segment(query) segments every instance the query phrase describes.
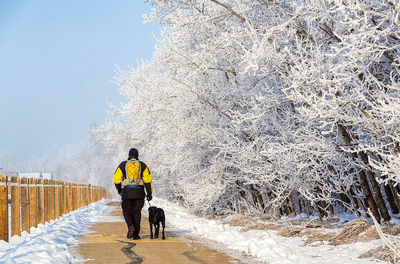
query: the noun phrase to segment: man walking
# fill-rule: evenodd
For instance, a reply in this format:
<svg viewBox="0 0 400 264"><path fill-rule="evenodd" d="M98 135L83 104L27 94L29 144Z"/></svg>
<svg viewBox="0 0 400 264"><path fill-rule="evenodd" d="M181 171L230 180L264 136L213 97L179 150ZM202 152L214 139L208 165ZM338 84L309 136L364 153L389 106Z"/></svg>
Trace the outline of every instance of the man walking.
<svg viewBox="0 0 400 264"><path fill-rule="evenodd" d="M123 215L128 228L127 239L140 239L139 233L140 229L141 214L141 210L144 206L145 192L146 191L148 201L152 200L152 177L149 169L145 163L138 160L139 153L137 149L133 148L129 151L128 160L122 161L114 173L113 178L117 191L122 197L122 205Z"/></svg>

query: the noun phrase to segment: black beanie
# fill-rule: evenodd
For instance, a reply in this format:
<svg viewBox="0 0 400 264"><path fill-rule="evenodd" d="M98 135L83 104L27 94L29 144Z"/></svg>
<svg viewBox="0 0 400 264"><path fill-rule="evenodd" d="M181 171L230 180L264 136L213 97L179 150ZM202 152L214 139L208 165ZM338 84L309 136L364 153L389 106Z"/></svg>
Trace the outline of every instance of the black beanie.
<svg viewBox="0 0 400 264"><path fill-rule="evenodd" d="M135 148L131 148L129 151L129 159L133 158L138 159L139 154L137 149Z"/></svg>

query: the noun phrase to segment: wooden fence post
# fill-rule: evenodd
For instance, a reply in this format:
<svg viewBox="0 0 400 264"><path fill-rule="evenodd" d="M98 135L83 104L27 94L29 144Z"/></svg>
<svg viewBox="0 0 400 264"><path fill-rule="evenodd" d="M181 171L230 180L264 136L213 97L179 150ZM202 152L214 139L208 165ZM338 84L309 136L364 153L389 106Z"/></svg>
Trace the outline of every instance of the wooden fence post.
<svg viewBox="0 0 400 264"><path fill-rule="evenodd" d="M45 224L45 192L44 181L42 178L37 180L38 190L38 195L37 193L38 199L38 223L41 224Z"/></svg>
<svg viewBox="0 0 400 264"><path fill-rule="evenodd" d="M54 219L58 218L59 216L59 188L58 184L59 186L59 181L54 181Z"/></svg>
<svg viewBox="0 0 400 264"><path fill-rule="evenodd" d="M64 195L63 193L64 199L63 204L64 214L68 214L69 212L69 201L71 198L69 196L69 184L68 182L64 182Z"/></svg>
<svg viewBox="0 0 400 264"><path fill-rule="evenodd" d="M60 181L58 183L58 188L59 200L58 205L59 203L59 210L58 215L60 218L63 214L63 186L64 188L63 183L64 182Z"/></svg>
<svg viewBox="0 0 400 264"><path fill-rule="evenodd" d="M54 219L55 215L55 192L54 181L55 180L51 179L49 181L49 207L50 221Z"/></svg>
<svg viewBox="0 0 400 264"><path fill-rule="evenodd" d="M89 187L86 183L84 190L84 194L85 200L84 198L85 204L85 206L89 205Z"/></svg>
<svg viewBox="0 0 400 264"><path fill-rule="evenodd" d="M7 178L4 174L0 174L0 224L0 240L9 241L8 226L8 197L7 182Z"/></svg>
<svg viewBox="0 0 400 264"><path fill-rule="evenodd" d="M77 184L77 208L78 210L81 206L81 193L82 187L81 189L81 184Z"/></svg>
<svg viewBox="0 0 400 264"><path fill-rule="evenodd" d="M28 191L29 197L29 226L32 227L37 227L37 192L36 179L30 178L29 181L29 193Z"/></svg>
<svg viewBox="0 0 400 264"><path fill-rule="evenodd" d="M67 193L68 195L68 183L64 182L62 182L63 188L63 192L62 190L63 196L63 215L67 214L68 212L67 200L68 198Z"/></svg>
<svg viewBox="0 0 400 264"><path fill-rule="evenodd" d="M93 197L92 192L92 185L89 184L89 203L92 203L93 202L93 198L91 197Z"/></svg>
<svg viewBox="0 0 400 264"><path fill-rule="evenodd" d="M72 209L73 211L77 210L77 204L78 206L77 197L77 184L73 183L72 186Z"/></svg>
<svg viewBox="0 0 400 264"><path fill-rule="evenodd" d="M85 191L85 185L83 184L82 183L80 187L81 199L81 206L82 208L85 204L85 193L84 195Z"/></svg>
<svg viewBox="0 0 400 264"><path fill-rule="evenodd" d="M17 235L21 235L20 214L20 181L18 176L14 174L11 178L11 237Z"/></svg>
<svg viewBox="0 0 400 264"><path fill-rule="evenodd" d="M28 183L28 179L26 178L21 178L21 226L22 231L30 232L30 226L29 219L30 221L29 212L29 196Z"/></svg>
<svg viewBox="0 0 400 264"><path fill-rule="evenodd" d="M81 207L85 206L85 184L81 184Z"/></svg>
<svg viewBox="0 0 400 264"><path fill-rule="evenodd" d="M85 206L85 185L83 184L81 184L81 207Z"/></svg>
<svg viewBox="0 0 400 264"><path fill-rule="evenodd" d="M44 208L45 218L45 222L50 222L50 192L49 181L50 180L46 179L44 181Z"/></svg>
<svg viewBox="0 0 400 264"><path fill-rule="evenodd" d="M81 208L81 199L82 201L81 197L81 193L82 189L81 186L82 188L81 184L77 184L77 209Z"/></svg>
<svg viewBox="0 0 400 264"><path fill-rule="evenodd" d="M68 210L70 213L73 209L73 185L72 183L68 183L69 187L69 192L68 197L69 195L68 204Z"/></svg>

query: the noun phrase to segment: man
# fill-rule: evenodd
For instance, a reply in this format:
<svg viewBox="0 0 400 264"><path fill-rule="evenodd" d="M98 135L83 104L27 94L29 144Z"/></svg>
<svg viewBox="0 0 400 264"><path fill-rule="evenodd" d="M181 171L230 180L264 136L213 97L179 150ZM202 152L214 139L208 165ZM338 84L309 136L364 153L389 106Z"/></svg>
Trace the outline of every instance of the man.
<svg viewBox="0 0 400 264"><path fill-rule="evenodd" d="M123 214L128 228L127 239L140 239L139 233L140 229L141 211L144 205L145 193L146 192L148 201L152 200L152 177L149 169L145 163L138 160L139 153L137 149L133 148L129 150L129 157L127 161L122 161L114 173L113 178L117 191L122 197L122 206Z"/></svg>

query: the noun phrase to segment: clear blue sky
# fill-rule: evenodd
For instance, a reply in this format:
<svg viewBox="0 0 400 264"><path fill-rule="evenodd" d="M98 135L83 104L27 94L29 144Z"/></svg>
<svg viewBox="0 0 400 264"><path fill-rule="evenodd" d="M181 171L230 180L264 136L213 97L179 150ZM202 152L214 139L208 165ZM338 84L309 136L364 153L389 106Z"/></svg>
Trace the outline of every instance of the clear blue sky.
<svg viewBox="0 0 400 264"><path fill-rule="evenodd" d="M0 0L0 151L8 150L19 156L23 160L29 160L40 156L52 149L76 144L84 140L91 124L101 124L107 116L107 101L117 104L125 100L117 92L117 86L111 82L115 69L115 64L126 70L129 65L135 65L138 59L150 60L154 49L155 41L151 33L159 34L159 24L143 24L142 13L150 13L151 5L139 0L55 0Z"/></svg>

